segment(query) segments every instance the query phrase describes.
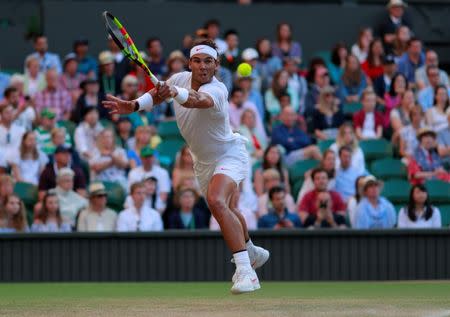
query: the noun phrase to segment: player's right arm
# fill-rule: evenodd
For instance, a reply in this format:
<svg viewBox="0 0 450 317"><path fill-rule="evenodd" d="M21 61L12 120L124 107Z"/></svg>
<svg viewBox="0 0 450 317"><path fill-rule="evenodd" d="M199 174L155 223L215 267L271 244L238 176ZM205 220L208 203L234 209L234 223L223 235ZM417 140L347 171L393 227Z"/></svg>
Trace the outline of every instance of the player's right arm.
<svg viewBox="0 0 450 317"><path fill-rule="evenodd" d="M146 109L140 106L138 102L139 98L135 100L127 101L128 100L123 100L112 95L108 94L105 101L102 101L102 105L106 108L109 109L111 114L129 114L137 111L144 110L150 110L155 105L161 104L165 99L161 98L158 94L156 88L154 88L149 91L142 96L147 98L147 99L151 97L152 103L151 107ZM150 96L145 96L147 94Z"/></svg>

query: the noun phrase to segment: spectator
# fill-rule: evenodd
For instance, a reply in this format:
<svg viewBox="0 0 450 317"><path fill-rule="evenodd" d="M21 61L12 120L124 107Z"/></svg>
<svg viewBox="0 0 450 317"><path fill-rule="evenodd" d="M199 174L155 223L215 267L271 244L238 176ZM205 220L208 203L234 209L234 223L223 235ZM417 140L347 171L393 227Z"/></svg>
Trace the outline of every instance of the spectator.
<svg viewBox="0 0 450 317"><path fill-rule="evenodd" d="M385 104L385 94L390 91L391 85L393 78L396 73L397 69L397 65L395 63L393 55L385 55L383 62L383 74L380 76L374 79L373 84L373 88L377 96L377 103L384 106Z"/></svg>
<svg viewBox="0 0 450 317"><path fill-rule="evenodd" d="M39 176L48 162L48 158L46 154L38 150L36 142L36 137L33 131L29 131L24 134L19 148L14 151L10 152L9 156L7 160L12 169L12 174L15 180L21 182L25 182L37 185L39 180Z"/></svg>
<svg viewBox="0 0 450 317"><path fill-rule="evenodd" d="M128 142L128 148L134 152L133 156L136 155L133 159L138 167L142 165L139 155L140 152L144 147L149 146L153 149L161 142L161 138L156 135L152 135L154 130L155 130L153 126L140 126L136 128L134 137L130 138Z"/></svg>
<svg viewBox="0 0 450 317"><path fill-rule="evenodd" d="M111 63L115 66L107 66L108 70L109 76L113 75L114 81L109 89L113 88L117 89L114 94L118 94L120 91L120 84L122 80L130 71L131 67L129 59L125 57L121 50L110 36L108 36L108 42L109 54L105 54L105 62ZM100 71L102 73L102 58L99 57ZM99 77L100 82L102 82L100 75ZM110 71L112 67L113 71L111 73ZM113 58L111 62L110 56ZM100 90L106 92L106 90ZM99 54L102 55L102 53Z"/></svg>
<svg viewBox="0 0 450 317"><path fill-rule="evenodd" d="M163 202L167 202L167 198L171 188L170 178L168 172L163 168L155 164L154 151L148 146L145 147L140 150L140 157L142 162L142 166L133 169L129 172L128 179L128 183L130 187L133 183L141 182L147 177L154 176L158 181L159 188L158 193L160 197Z"/></svg>
<svg viewBox="0 0 450 317"><path fill-rule="evenodd" d="M254 180L254 184L255 192L257 196L261 196L264 192L263 179L263 173L268 169L272 168L277 170L279 174L281 183L285 188L287 193L290 193L290 189L288 171L284 166L282 157L282 153L277 145L269 145L265 150L263 155L261 168L256 169L253 176Z"/></svg>
<svg viewBox="0 0 450 317"><path fill-rule="evenodd" d="M382 37L385 44L391 44L395 39L395 32L400 26L405 25L411 28L412 25L408 17L404 15L404 11L407 6L407 4L401 0L390 0L387 7L389 14L384 17L382 22L379 28L379 32Z"/></svg>
<svg viewBox="0 0 450 317"><path fill-rule="evenodd" d="M282 68L282 63L281 59L277 56L272 56L272 49L271 44L269 39L265 38L260 38L256 44L256 49L258 53L258 60L256 66L254 67L257 71L262 80L261 85L261 91L266 91L271 85L274 74Z"/></svg>
<svg viewBox="0 0 450 317"><path fill-rule="evenodd" d="M360 201L357 207L355 218L355 229L386 229L393 228L396 223L396 213L393 205L385 198L380 195L380 183L372 176L367 176L365 179L363 189L364 196Z"/></svg>
<svg viewBox="0 0 450 317"><path fill-rule="evenodd" d="M427 112L437 101L436 99L439 88L443 89L441 97L439 101L440 102L445 104L444 101L448 101L450 97L450 88L439 84L439 69L435 66L428 66L427 69L427 74L430 84L430 85L422 89L418 92L417 97L418 102L421 106L424 112ZM443 96L445 91L447 92L447 96Z"/></svg>
<svg viewBox="0 0 450 317"><path fill-rule="evenodd" d="M40 114L40 123L38 127L34 131L36 136L37 144L38 148L44 153L48 155L53 154L56 146L52 143L52 136L53 130L58 128L58 125L56 123L56 116L55 112L47 108L43 108ZM64 145L71 148L71 140L69 134L65 133Z"/></svg>
<svg viewBox="0 0 450 317"><path fill-rule="evenodd" d="M168 229L204 229L209 227L209 219L205 215L203 211L195 207L196 202L198 198L198 195L195 189L191 188L182 188L177 191L176 204L179 207L168 215Z"/></svg>
<svg viewBox="0 0 450 317"><path fill-rule="evenodd" d="M115 56L122 56L122 61L122 62L117 62L112 52L108 51L104 51L100 53L98 57L99 63L99 69L100 69L98 78L100 83L100 93L103 95L109 94L116 95L120 93L120 84L122 79L126 73L121 76L120 77L119 70L116 70L116 63L122 66L124 61L128 61L126 60L120 51Z"/></svg>
<svg viewBox="0 0 450 317"><path fill-rule="evenodd" d="M369 52L367 58L365 62L360 65L365 74L369 77L371 82L383 74L383 67L384 51L382 42L380 38L375 38L370 44L369 48Z"/></svg>
<svg viewBox="0 0 450 317"><path fill-rule="evenodd" d="M4 208L0 210L0 232L6 233L21 232L28 232L29 230L26 214L26 210L24 204L16 194L12 194L7 196L5 201Z"/></svg>
<svg viewBox="0 0 450 317"><path fill-rule="evenodd" d="M438 85L435 90L434 102L434 106L430 108L426 111L426 119L427 125L437 133L438 133L442 130L446 129L448 126L447 113L450 113L449 91L447 87L442 85Z"/></svg>
<svg viewBox="0 0 450 317"><path fill-rule="evenodd" d="M305 110L304 115L306 118L311 117L319 98L320 90L326 86L330 85L330 79L328 71L324 65L320 64L312 68L312 69L308 74L308 76L313 79L309 86L305 101Z"/></svg>
<svg viewBox="0 0 450 317"><path fill-rule="evenodd" d="M62 146L71 147L70 139L69 135L64 127L58 128L60 127L55 127L57 128L52 129L51 136L51 142L49 150L48 156L51 163L54 159L54 153L57 147L61 145ZM76 151L72 151L71 158L72 162L77 165L78 164L79 165L81 160L77 152Z"/></svg>
<svg viewBox="0 0 450 317"><path fill-rule="evenodd" d="M343 103L348 103L359 102L361 94L367 85L367 81L364 73L361 69L360 65L356 57L352 55L349 55L346 60L346 63L343 75L342 74L341 82L338 89L338 93Z"/></svg>
<svg viewBox="0 0 450 317"><path fill-rule="evenodd" d="M58 174L61 169L66 168L71 169L74 173L73 188L76 192L82 196L86 196L85 186L86 188L86 179L84 174L82 170L71 162L71 148L67 147L63 145L59 145L55 150L54 157L54 162L49 163L40 175L38 188L39 190L39 200L43 200L42 199L47 191L56 187L56 174Z"/></svg>
<svg viewBox="0 0 450 317"><path fill-rule="evenodd" d="M426 187L422 185L416 185L411 188L408 205L399 210L398 219L398 228L441 228L441 217L440 210L436 207L431 205Z"/></svg>
<svg viewBox="0 0 450 317"><path fill-rule="evenodd" d="M235 72L238 66L241 62L240 53L238 46L239 46L239 36L236 30L232 29L226 31L224 37L227 47L226 51L223 54L221 61L221 66L229 70L233 73Z"/></svg>
<svg viewBox="0 0 450 317"><path fill-rule="evenodd" d="M107 207L107 193L105 187L102 183L92 183L89 187L89 206L81 211L77 220L77 231L84 232L88 231L91 232L98 232L107 231L111 232L115 230L116 227L117 213Z"/></svg>
<svg viewBox="0 0 450 317"><path fill-rule="evenodd" d="M258 115L264 123L265 117L265 112L266 112L262 96L260 90L255 89L252 84L253 80L252 76L242 76L238 75L236 82L236 86L242 90L244 94L244 100L251 102L255 105L258 110Z"/></svg>
<svg viewBox="0 0 450 317"><path fill-rule="evenodd" d="M430 85L430 82L427 75L427 67L432 66L439 67L439 61L437 53L433 50L427 50L425 54L425 61L424 65L416 70L415 77L416 83L419 90L423 89ZM443 70L438 68L439 70L439 84L448 87L450 86L449 78L447 73Z"/></svg>
<svg viewBox="0 0 450 317"><path fill-rule="evenodd" d="M443 163L448 171L450 168L450 111L448 111L447 114L448 125L446 129L440 130L437 137L438 143L438 152L443 161Z"/></svg>
<svg viewBox="0 0 450 317"><path fill-rule="evenodd" d="M428 128L423 128L418 131L417 138L420 144L415 150L412 157L409 161L408 168L408 174L412 184L422 184L425 180L432 179L438 179L443 181L450 182L450 173L445 171L442 161L437 151L436 136L436 132Z"/></svg>
<svg viewBox="0 0 450 317"><path fill-rule="evenodd" d="M411 88L415 88L415 73L417 69L424 65L425 57L422 51L422 41L414 37L409 40L408 45L408 49L399 60L397 64L398 66L398 71L406 76L408 82L414 86Z"/></svg>
<svg viewBox="0 0 450 317"><path fill-rule="evenodd" d="M101 105L101 101L104 99L104 95L100 91L100 86L97 80L93 79L86 79L80 84L81 90L81 94L76 102L74 109L71 115L71 120L78 124L82 121L85 110L90 107L96 107L98 111L100 118L105 119L109 119L110 117L108 110Z"/></svg>
<svg viewBox="0 0 450 317"><path fill-rule="evenodd" d="M384 109L383 122L383 126L387 128L389 126L390 112L401 103L402 96L408 88L408 83L406 78L402 73L397 73L392 79L392 83L390 87L389 92L384 94Z"/></svg>
<svg viewBox="0 0 450 317"><path fill-rule="evenodd" d="M258 54L257 50L251 47L250 47L243 50L241 56L241 61L246 63L250 65L252 68L250 76L246 76L246 77L250 77L252 80L252 89L253 89L257 91L261 91L261 77L256 68L257 63L258 59ZM237 77L241 77L240 73L236 73Z"/></svg>
<svg viewBox="0 0 450 317"><path fill-rule="evenodd" d="M73 170L69 168L65 167L58 171L57 178L57 185L55 189L55 192L58 198L61 214L64 223L69 223L71 227L75 227L76 223L76 218L80 210L87 207L87 201L84 197L73 191L74 183L74 178L75 174Z"/></svg>
<svg viewBox="0 0 450 317"><path fill-rule="evenodd" d="M347 210L347 214L351 227L355 228L356 222L355 218L357 207L362 198L364 194L364 188L365 178L368 176L364 176L360 175L356 180L354 185L355 189L354 191L355 193L348 201Z"/></svg>
<svg viewBox="0 0 450 317"><path fill-rule="evenodd" d="M402 129L407 125L411 124L410 115L411 110L415 105L415 100L413 91L408 89L402 94L400 104L390 112L390 116L389 120L385 121L385 126L389 127L390 125L392 128L392 133L393 131L392 140L393 144L398 145L400 140L400 134Z"/></svg>
<svg viewBox="0 0 450 317"><path fill-rule="evenodd" d="M13 86L6 88L4 95L4 100L5 104L11 104L14 108L14 124L24 128L26 130L31 130L34 122L36 119L36 113L31 103L29 98L24 99L21 95L21 91ZM17 76L13 75L11 78L11 82L12 84ZM19 86L24 86L20 82Z"/></svg>
<svg viewBox="0 0 450 317"><path fill-rule="evenodd" d="M85 75L78 72L78 62L75 53L70 53L64 58L63 73L59 78L60 82L60 87L68 91L71 95L72 99L72 103L75 104L81 94L80 83L85 79Z"/></svg>
<svg viewBox="0 0 450 317"><path fill-rule="evenodd" d="M269 209L272 208L271 201L269 198L269 193L271 189L277 186L282 186L280 174L277 170L273 168L269 168L264 171L262 177L263 179L264 193L258 197L258 217L260 217L267 214ZM285 189L285 204L289 210L295 210L295 203L293 198Z"/></svg>
<svg viewBox="0 0 450 317"><path fill-rule="evenodd" d="M172 182L173 188L178 188L181 184L182 179L188 177L194 177L193 161L192 156L186 144L181 149L177 155L172 173Z"/></svg>
<svg viewBox="0 0 450 317"><path fill-rule="evenodd" d="M348 55L348 50L344 42L338 42L333 48L331 52L331 63L327 64L330 75L331 81L336 85L340 85L342 76L343 75Z"/></svg>
<svg viewBox="0 0 450 317"><path fill-rule="evenodd" d="M127 190L128 186L126 174L126 170L129 166L127 157L125 151L121 148L115 146L114 133L111 129L105 129L99 133L96 139L97 147L93 146L91 149L92 153L89 160L89 164L91 171L91 179L106 182L116 182L122 186L125 191Z"/></svg>
<svg viewBox="0 0 450 317"><path fill-rule="evenodd" d="M153 74L159 78L163 78L167 73L167 67L165 58L163 56L163 49L161 39L154 37L147 40L146 46L150 62L148 65Z"/></svg>
<svg viewBox="0 0 450 317"><path fill-rule="evenodd" d="M92 156L92 151L95 147L97 137L104 128L99 121L99 117L98 113L97 108L93 107L88 107L84 109L83 120L78 126L75 130L74 138L75 140L75 146L77 151L80 155L83 160L89 160Z"/></svg>
<svg viewBox="0 0 450 317"><path fill-rule="evenodd" d="M10 75L6 73L2 72L0 67L0 102L2 101L3 97L4 90L9 86L10 80Z"/></svg>
<svg viewBox="0 0 450 317"><path fill-rule="evenodd" d="M313 145L313 139L295 125L297 116L292 107L288 107L283 108L280 118L282 123L274 128L272 132L272 143L283 146L286 151L286 162L288 166L294 165L296 161L308 159L313 159L320 160L321 156L320 149L315 145Z"/></svg>
<svg viewBox="0 0 450 317"><path fill-rule="evenodd" d="M352 165L352 148L349 146L344 146L339 149L339 153L340 165L336 170L336 183L335 187L336 191L340 194L346 204L351 197L355 195L355 185L357 178L368 173L363 173L356 167Z"/></svg>
<svg viewBox="0 0 450 317"><path fill-rule="evenodd" d="M328 174L328 185L327 190L334 190L336 186L335 185L336 168L340 167L336 165L336 154L331 150L329 149L324 152L323 157L321 161L317 167L324 169ZM301 189L298 194L297 199L297 204L300 203L304 195L314 189L314 183L312 179L311 174L314 168L305 172L304 179Z"/></svg>
<svg viewBox="0 0 450 317"><path fill-rule="evenodd" d="M158 189L158 181L155 177L151 176L143 180L145 191L145 200L144 204L158 211L162 216L167 208L166 202L163 202L158 194L159 190ZM126 198L124 206L127 208L133 204L133 199L129 194ZM193 175L194 184L196 180ZM182 180L184 181L186 179L186 178Z"/></svg>
<svg viewBox="0 0 450 317"><path fill-rule="evenodd" d="M11 152L19 148L23 134L25 133L25 129L22 127L14 123L14 109L12 105L8 104L0 108L0 114L1 118L0 123L0 147L6 156Z"/></svg>
<svg viewBox="0 0 450 317"><path fill-rule="evenodd" d="M223 83L226 87L228 91L231 91L233 87L233 76L232 72L228 69L224 67L219 64L219 65L216 72L216 78Z"/></svg>
<svg viewBox="0 0 450 317"><path fill-rule="evenodd" d="M98 71L98 64L95 58L89 55L88 54L89 47L89 43L87 39L83 38L78 38L80 39L75 40L73 44L73 51L76 56L77 62L78 62L77 69L78 72L84 75L88 78L92 78L92 79L96 78Z"/></svg>
<svg viewBox="0 0 450 317"><path fill-rule="evenodd" d="M408 26L403 25L399 27L398 27L395 33L395 38L392 44L393 45L388 45L387 50L389 53L394 55L396 60L397 60L405 53L406 53L408 46L408 42L411 38L411 32Z"/></svg>
<svg viewBox="0 0 450 317"><path fill-rule="evenodd" d="M39 35L34 38L34 43L33 41L35 52L29 55L35 57L39 60L40 68L40 72L46 72L51 69L55 69L58 74L61 74L62 70L61 63L59 56L56 54L48 52L48 43L46 35Z"/></svg>
<svg viewBox="0 0 450 317"><path fill-rule="evenodd" d="M115 125L116 129L116 142L118 142L118 145L127 151L127 155L129 159L130 157L130 152L128 144L132 137L132 125L130 119L127 117L120 117L116 123ZM137 167L135 166L131 166L131 168Z"/></svg>
<svg viewBox="0 0 450 317"><path fill-rule="evenodd" d="M33 97L37 92L44 90L46 86L46 82L45 78L44 73L40 71L39 59L34 56L28 56L25 61L24 87L24 92L25 96Z"/></svg>
<svg viewBox="0 0 450 317"><path fill-rule="evenodd" d="M345 123L340 126L336 140L336 142L331 145L329 149L333 151L337 157L336 162L336 169L341 165L340 159L338 155L339 149L344 146L348 146L352 149L352 153L351 166L357 169L361 174L366 170L365 165L365 161L364 154L361 148L358 143L358 139L355 134L353 127L350 123Z"/></svg>
<svg viewBox="0 0 450 317"><path fill-rule="evenodd" d="M311 175L314 185L314 189L304 195L299 205L299 215L305 227L315 226L322 227L330 227L345 226L345 213L346 207L339 193L335 191L327 189L329 180L328 173L324 168L317 168L312 171Z"/></svg>
<svg viewBox="0 0 450 317"><path fill-rule="evenodd" d="M266 91L264 96L265 100L266 109L269 113L272 119L277 117L281 113L282 109L280 102L280 97L286 92L289 96L291 101L291 105L295 112L299 110L298 97L293 89L289 84L289 73L284 69L275 73L272 83L272 87Z"/></svg>
<svg viewBox="0 0 450 317"><path fill-rule="evenodd" d="M267 138L265 135L261 135L256 129L256 116L255 112L251 109L245 109L241 116L241 123L239 133L247 139L246 147L251 159L253 165L258 162L262 159L265 150L267 146Z"/></svg>
<svg viewBox="0 0 450 317"><path fill-rule="evenodd" d="M47 87L43 90L35 94L34 99L35 107L36 111L40 112L44 108L48 108L52 110L56 113L57 120L68 120L70 116L72 109L72 101L71 96L69 92L63 88L59 87L58 80L58 75L56 71L51 69L46 72L46 77Z"/></svg>
<svg viewBox="0 0 450 317"><path fill-rule="evenodd" d="M400 148L399 150L400 154L403 158L407 158L413 155L415 150L418 146L417 135L420 129L425 127L424 117L422 109L420 106L413 106L410 111L410 119L411 123L403 127L400 131Z"/></svg>
<svg viewBox="0 0 450 317"><path fill-rule="evenodd" d="M276 186L271 188L269 192L269 198L273 207L270 209L269 213L261 217L258 221L258 228L272 229L276 230L286 228L298 228L302 226L300 219L297 214L293 213L287 209L285 202L286 193L284 188L280 186Z"/></svg>
<svg viewBox="0 0 450 317"><path fill-rule="evenodd" d="M356 136L360 139L378 139L382 137L383 129L383 118L382 114L375 110L376 102L376 96L374 92L370 89L366 89L362 94L361 98L361 102L363 107L361 111L356 112L353 116L353 122L356 129Z"/></svg>
<svg viewBox="0 0 450 317"><path fill-rule="evenodd" d="M7 198L14 193L14 182L13 178L9 175L5 174L6 175L0 175L0 211L4 209L6 202Z"/></svg>
<svg viewBox="0 0 450 317"><path fill-rule="evenodd" d="M351 54L357 57L360 63L361 64L365 62L366 61L369 50L370 43L373 41L373 33L371 28L369 27L365 27L359 30L357 43L353 44L351 48Z"/></svg>
<svg viewBox="0 0 450 317"><path fill-rule="evenodd" d="M292 35L292 29L291 25L285 22L278 24L277 31L276 41L272 45L272 54L282 59L288 57L296 59L297 63L300 64L302 60L302 49L300 43L293 40Z"/></svg>
<svg viewBox="0 0 450 317"><path fill-rule="evenodd" d="M62 219L60 210L58 197L54 191L49 191L44 197L42 204L42 207L38 214L35 218L31 228L31 232L71 232L72 229L69 223L65 223Z"/></svg>
<svg viewBox="0 0 450 317"><path fill-rule="evenodd" d="M219 38L220 32L220 23L219 21L215 19L211 19L211 20L206 21L204 25L204 29L205 29L207 34L207 38L212 39L215 43L218 49L218 51L219 55L220 55L224 54L228 47L227 43L223 40L224 39Z"/></svg>
<svg viewBox="0 0 450 317"><path fill-rule="evenodd" d="M334 96L335 91L334 88L330 86L327 86L322 89L319 97L319 101L314 111L313 116L312 124L314 128L314 134L316 138L320 140L335 139L337 135L338 128L344 123L344 115L339 105L339 99Z"/></svg>
<svg viewBox="0 0 450 317"><path fill-rule="evenodd" d="M298 113L304 113L305 109L305 101L308 90L308 86L305 78L299 75L299 70L297 60L293 58L284 58L284 69L289 73L288 85L292 90L294 94L291 100L291 106L292 104Z"/></svg>
<svg viewBox="0 0 450 317"><path fill-rule="evenodd" d="M132 206L120 212L117 221L117 231L123 232L138 231L163 231L163 223L160 214L155 210L144 204L145 200L145 191L144 184L140 182L132 183L130 191L133 202Z"/></svg>
<svg viewBox="0 0 450 317"><path fill-rule="evenodd" d="M168 58L167 61L167 65L168 69L167 76L166 78L170 78L172 75L186 70L187 60L186 58L180 50L175 50L170 53ZM150 89L146 89L141 92L144 93Z"/></svg>

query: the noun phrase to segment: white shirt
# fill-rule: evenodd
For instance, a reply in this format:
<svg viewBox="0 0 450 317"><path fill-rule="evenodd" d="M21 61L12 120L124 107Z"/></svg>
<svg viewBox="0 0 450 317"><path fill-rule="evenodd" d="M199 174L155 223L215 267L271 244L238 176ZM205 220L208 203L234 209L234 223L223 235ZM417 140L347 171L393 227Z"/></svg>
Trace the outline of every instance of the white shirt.
<svg viewBox="0 0 450 317"><path fill-rule="evenodd" d="M217 46L219 55L223 54L224 53L228 50L228 46L226 42L222 39L218 38L217 37L214 41Z"/></svg>
<svg viewBox="0 0 450 317"><path fill-rule="evenodd" d="M447 114L443 114L438 111L436 107L432 107L426 110L426 117L427 125L437 133L447 128L448 126L448 121L447 117L450 112L448 111L447 110Z"/></svg>
<svg viewBox="0 0 450 317"><path fill-rule="evenodd" d="M153 165L152 169L148 171L145 171L143 166L137 167L133 169L129 172L128 179L128 185L130 186L135 183L140 182L147 178L152 176L157 179L157 189L158 193L169 193L171 189L171 183L169 175L167 171L163 168L157 165Z"/></svg>
<svg viewBox="0 0 450 317"><path fill-rule="evenodd" d="M156 195L155 209L161 214L165 211L166 205L166 203L162 201L159 195ZM125 208L129 208L134 206L134 203L132 198L131 195L128 195L125 200L124 207ZM149 206L151 209L153 204L153 200L151 197L147 196L146 197L144 203L145 206Z"/></svg>
<svg viewBox="0 0 450 317"><path fill-rule="evenodd" d="M356 43L352 45L351 49L352 55L355 55L361 64L367 59L368 52L366 52L362 50L361 49L357 43Z"/></svg>
<svg viewBox="0 0 450 317"><path fill-rule="evenodd" d="M92 179L101 181L118 182L123 186L126 191L127 187L127 183L126 170L115 165L113 165L103 170L96 174L91 168L91 174ZM111 162L112 160L111 156L103 156L98 149L99 148L94 148L91 153L92 153L92 157L89 161L89 165L91 166L94 164L102 163ZM122 160L128 162L127 156L124 150L121 148L116 147L112 153L114 156L121 157Z"/></svg>
<svg viewBox="0 0 450 317"><path fill-rule="evenodd" d="M228 92L224 84L213 77L211 82L201 86L198 91L208 94L214 100L214 106L208 109L186 108L182 106L174 100L174 106L177 122L181 133L188 145L195 161L205 164L209 164L214 163L239 141L243 139L239 134L233 134L230 124L228 109ZM169 84L187 89L191 89L191 84L192 72L182 72L174 75L168 80Z"/></svg>
<svg viewBox="0 0 450 317"><path fill-rule="evenodd" d="M134 207L126 209L121 212L118 217L117 224L117 231L121 232L140 231L163 231L163 223L160 214L155 210L147 206L143 206L139 213Z"/></svg>
<svg viewBox="0 0 450 317"><path fill-rule="evenodd" d="M358 203L355 196L354 198L354 196L350 198L347 205L348 216L350 223L351 227L355 227L356 223L356 214Z"/></svg>
<svg viewBox="0 0 450 317"><path fill-rule="evenodd" d="M358 172L362 173L366 171L365 165L365 161L364 154L361 148L358 146L357 148L353 150L352 155L351 166L358 169ZM337 143L333 143L330 147L330 151L331 150L335 153L336 157L336 168L337 170L340 166L340 159L338 154L339 150Z"/></svg>
<svg viewBox="0 0 450 317"><path fill-rule="evenodd" d="M20 157L20 153L19 149L15 149L8 153L7 162L10 164L14 164L18 167L23 181L26 182L37 185L39 181L39 177L41 172L49 161L47 155L40 151L38 151L38 157L36 160L32 159L23 159Z"/></svg>
<svg viewBox="0 0 450 317"><path fill-rule="evenodd" d="M371 112L365 114L365 118L362 129L362 136L365 138L374 138L376 137L375 124L375 117L373 112Z"/></svg>
<svg viewBox="0 0 450 317"><path fill-rule="evenodd" d="M18 149L21 143L21 141L22 137L25 132L24 128L18 125L13 123L8 131L4 125L0 124L0 147L1 151L5 151L5 154L9 153L12 150Z"/></svg>
<svg viewBox="0 0 450 317"><path fill-rule="evenodd" d="M441 217L440 210L433 206L433 212L431 218L426 221L423 215L414 222L408 217L408 213L406 208L402 208L399 213L398 218L398 228L441 228Z"/></svg>
<svg viewBox="0 0 450 317"><path fill-rule="evenodd" d="M29 106L18 116L14 122L16 124L22 127L27 131L32 130L32 124L36 118L36 113L33 107Z"/></svg>
<svg viewBox="0 0 450 317"><path fill-rule="evenodd" d="M76 149L79 154L83 156L83 154L87 152L91 152L96 146L96 138L101 131L103 130L103 126L98 122L94 128L89 126L87 122L81 122L79 126L75 129L74 138Z"/></svg>

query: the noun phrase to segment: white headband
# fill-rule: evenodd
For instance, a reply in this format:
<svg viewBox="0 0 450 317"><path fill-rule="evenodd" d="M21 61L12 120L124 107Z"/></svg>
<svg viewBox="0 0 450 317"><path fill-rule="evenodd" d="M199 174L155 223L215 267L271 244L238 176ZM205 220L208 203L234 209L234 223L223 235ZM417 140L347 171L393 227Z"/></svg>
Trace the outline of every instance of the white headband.
<svg viewBox="0 0 450 317"><path fill-rule="evenodd" d="M217 59L218 55L216 50L213 48L207 45L195 45L190 51L190 58L197 54L206 54L214 58L215 59Z"/></svg>

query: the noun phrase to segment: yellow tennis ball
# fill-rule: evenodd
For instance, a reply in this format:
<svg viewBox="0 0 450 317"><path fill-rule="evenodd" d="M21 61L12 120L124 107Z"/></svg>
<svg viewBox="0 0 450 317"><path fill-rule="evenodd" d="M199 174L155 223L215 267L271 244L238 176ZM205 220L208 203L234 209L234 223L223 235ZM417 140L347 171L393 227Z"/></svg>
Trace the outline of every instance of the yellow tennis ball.
<svg viewBox="0 0 450 317"><path fill-rule="evenodd" d="M247 77L251 76L252 70L252 68L250 64L246 63L240 63L237 69L239 75L243 77Z"/></svg>

